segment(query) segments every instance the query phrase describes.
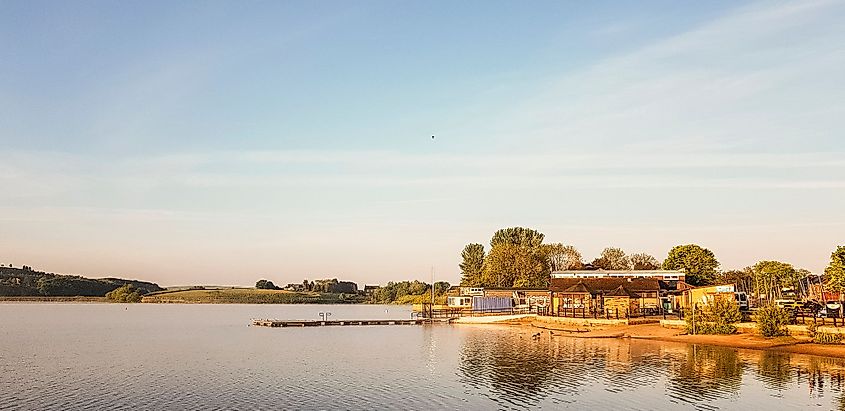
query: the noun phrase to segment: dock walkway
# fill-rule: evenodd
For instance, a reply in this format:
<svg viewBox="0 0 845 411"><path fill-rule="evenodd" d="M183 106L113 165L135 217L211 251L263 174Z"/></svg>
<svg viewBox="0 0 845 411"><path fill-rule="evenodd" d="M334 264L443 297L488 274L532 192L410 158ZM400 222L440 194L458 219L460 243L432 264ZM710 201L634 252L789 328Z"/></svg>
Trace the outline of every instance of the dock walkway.
<svg viewBox="0 0 845 411"><path fill-rule="evenodd" d="M416 319L398 319L354 320L284 320L256 319L252 320L252 325L268 327L304 327L327 326L363 326L386 325L420 325L433 323L431 319L418 318ZM433 322L440 323L449 323L453 319L450 318L446 319L437 319Z"/></svg>

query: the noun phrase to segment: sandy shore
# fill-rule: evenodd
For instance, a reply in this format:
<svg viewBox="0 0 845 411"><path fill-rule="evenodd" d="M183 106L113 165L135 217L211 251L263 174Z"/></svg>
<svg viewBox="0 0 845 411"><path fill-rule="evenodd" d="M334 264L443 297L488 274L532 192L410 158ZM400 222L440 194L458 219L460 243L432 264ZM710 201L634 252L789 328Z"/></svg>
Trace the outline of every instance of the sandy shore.
<svg viewBox="0 0 845 411"><path fill-rule="evenodd" d="M768 338L752 334L714 335L687 335L680 329L663 327L658 324L588 326L572 324L561 324L545 322L535 317L528 317L519 319L509 319L497 323L523 326L527 326L547 332L552 336L558 337L581 338L626 338L728 347L742 349L765 350L839 358L845 358L845 345L826 345L812 343L810 338L805 336Z"/></svg>
<svg viewBox="0 0 845 411"><path fill-rule="evenodd" d="M845 345L826 345L812 343L809 337L788 337L766 338L758 335L750 334L715 335L685 335L682 330L662 327L658 324L596 327L563 327L553 324L535 322L530 323L533 327L548 330L553 336L563 336L581 338L626 338L708 345L745 349L766 350L841 358L845 358Z"/></svg>

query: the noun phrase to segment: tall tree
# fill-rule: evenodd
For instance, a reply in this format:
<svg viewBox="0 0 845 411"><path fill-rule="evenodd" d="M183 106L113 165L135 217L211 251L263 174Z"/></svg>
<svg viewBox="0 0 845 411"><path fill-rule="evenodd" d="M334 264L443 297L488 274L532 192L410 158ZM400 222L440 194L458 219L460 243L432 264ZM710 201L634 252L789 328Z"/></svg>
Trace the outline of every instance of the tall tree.
<svg viewBox="0 0 845 411"><path fill-rule="evenodd" d="M513 227L498 230L491 239L491 248L484 263L483 285L487 287L544 287L548 285L549 270L546 251L542 243L544 235L536 230L520 227Z"/></svg>
<svg viewBox="0 0 845 411"><path fill-rule="evenodd" d="M561 243L554 243L552 244L544 245L550 271L576 270L583 268L582 256L578 250L573 245L564 245Z"/></svg>
<svg viewBox="0 0 845 411"><path fill-rule="evenodd" d="M634 270L654 270L659 268L660 264L658 260L653 256L645 253L637 253L631 255L630 259Z"/></svg>
<svg viewBox="0 0 845 411"><path fill-rule="evenodd" d="M670 270L684 270L686 274L686 282L692 285L705 285L711 283L717 273L719 264L713 252L708 249L693 244L675 246L671 249L663 263L663 269Z"/></svg>
<svg viewBox="0 0 845 411"><path fill-rule="evenodd" d="M832 289L838 291L845 291L845 246L838 246L831 254L829 265L825 268L824 273L827 282L827 286Z"/></svg>
<svg viewBox="0 0 845 411"><path fill-rule="evenodd" d="M510 228L501 229L495 232L490 242L491 248L505 244L516 245L528 247L540 247L544 239L544 234L530 228L518 227L512 227Z"/></svg>
<svg viewBox="0 0 845 411"><path fill-rule="evenodd" d="M599 258L595 259L592 264L599 268L607 270L631 270L631 261L621 248L608 247L603 250Z"/></svg>
<svg viewBox="0 0 845 411"><path fill-rule="evenodd" d="M466 286L479 286L483 285L483 267L485 256L484 245L476 243L466 244L461 254L463 260L459 265L462 274L461 285Z"/></svg>
<svg viewBox="0 0 845 411"><path fill-rule="evenodd" d="M545 254L538 249L529 247L525 247L509 244L501 244L492 248L485 260L482 285L486 287L548 287L549 271Z"/></svg>

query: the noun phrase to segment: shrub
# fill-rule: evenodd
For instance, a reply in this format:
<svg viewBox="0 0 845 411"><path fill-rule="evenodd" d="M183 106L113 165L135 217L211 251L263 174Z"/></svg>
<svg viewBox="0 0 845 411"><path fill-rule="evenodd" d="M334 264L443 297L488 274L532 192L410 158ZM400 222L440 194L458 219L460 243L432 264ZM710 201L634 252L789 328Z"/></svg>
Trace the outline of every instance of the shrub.
<svg viewBox="0 0 845 411"><path fill-rule="evenodd" d="M686 326L686 332L693 334L732 334L736 332L736 327L733 325L741 320L741 314L737 303L734 298L716 298L708 304L703 306L696 306L694 314L691 313L685 316Z"/></svg>
<svg viewBox="0 0 845 411"><path fill-rule="evenodd" d="M127 284L106 294L106 297L109 301L121 303L137 303L142 301L142 297L139 291L130 285Z"/></svg>
<svg viewBox="0 0 845 411"><path fill-rule="evenodd" d="M815 322L810 322L812 323L807 324L807 331L808 335L812 338L815 338L817 334L817 330L818 326Z"/></svg>
<svg viewBox="0 0 845 411"><path fill-rule="evenodd" d="M757 327L763 337L770 337L785 336L790 335L786 325L790 323L790 315L786 310L773 304L770 304L759 309L757 313Z"/></svg>
<svg viewBox="0 0 845 411"><path fill-rule="evenodd" d="M838 333L830 333L820 332L815 334L813 338L813 342L820 344L841 344L843 340L843 335Z"/></svg>

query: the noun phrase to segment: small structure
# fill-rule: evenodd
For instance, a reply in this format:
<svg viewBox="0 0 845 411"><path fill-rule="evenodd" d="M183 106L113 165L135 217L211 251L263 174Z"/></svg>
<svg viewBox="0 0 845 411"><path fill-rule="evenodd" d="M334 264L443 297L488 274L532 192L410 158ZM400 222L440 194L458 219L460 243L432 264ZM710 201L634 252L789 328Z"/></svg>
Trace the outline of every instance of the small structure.
<svg viewBox="0 0 845 411"><path fill-rule="evenodd" d="M538 307L544 308L548 306L550 302L549 289L529 288L495 288L473 287L460 287L459 293L454 293L452 289L447 297L447 308L464 309L470 309L474 311L505 310L516 309L533 311Z"/></svg>
<svg viewBox="0 0 845 411"><path fill-rule="evenodd" d="M363 294L367 296L372 296L375 292L376 290L380 289L380 285L365 285L363 290Z"/></svg>
<svg viewBox="0 0 845 411"><path fill-rule="evenodd" d="M717 285L711 286L690 288L683 290L680 298L675 298L675 308L690 309L693 304L706 305L718 298L725 297L734 299L735 288L734 284L728 284L724 285Z"/></svg>
<svg viewBox="0 0 845 411"><path fill-rule="evenodd" d="M484 296L485 294L485 288L483 287L469 287L461 286L460 289L460 295L465 296Z"/></svg>
<svg viewBox="0 0 845 411"><path fill-rule="evenodd" d="M473 296L464 296L458 295L460 296L447 296L447 305L449 308L464 309L472 309L472 304Z"/></svg>
<svg viewBox="0 0 845 411"><path fill-rule="evenodd" d="M591 290L582 282L579 281L578 283L567 288L558 294L558 306L565 308L581 309L591 307L593 306Z"/></svg>
<svg viewBox="0 0 845 411"><path fill-rule="evenodd" d="M630 316L630 313L638 313L640 307L639 302L641 297L638 295L625 288L624 285L621 285L604 296L604 311L607 313L612 313L620 318L626 318Z"/></svg>

